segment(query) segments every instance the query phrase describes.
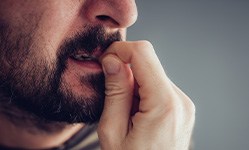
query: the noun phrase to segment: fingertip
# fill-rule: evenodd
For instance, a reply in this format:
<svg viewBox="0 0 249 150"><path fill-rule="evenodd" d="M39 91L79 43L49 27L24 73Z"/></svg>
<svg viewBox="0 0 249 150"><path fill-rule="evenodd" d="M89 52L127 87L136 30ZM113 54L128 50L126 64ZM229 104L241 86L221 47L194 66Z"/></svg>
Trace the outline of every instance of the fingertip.
<svg viewBox="0 0 249 150"><path fill-rule="evenodd" d="M107 56L103 57L101 61L103 70L105 75L115 75L119 73L121 68L121 61L115 56L111 54L108 54L110 55L105 55Z"/></svg>

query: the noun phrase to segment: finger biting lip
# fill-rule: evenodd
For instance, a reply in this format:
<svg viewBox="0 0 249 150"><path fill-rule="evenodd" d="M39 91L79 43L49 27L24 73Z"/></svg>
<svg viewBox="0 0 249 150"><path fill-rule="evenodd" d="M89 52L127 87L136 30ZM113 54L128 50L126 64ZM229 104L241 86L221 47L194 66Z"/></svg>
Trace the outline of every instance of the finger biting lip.
<svg viewBox="0 0 249 150"><path fill-rule="evenodd" d="M104 53L99 50L98 48L91 53L85 52L87 51L81 50L77 51L70 55L69 59L69 63L73 63L71 64L75 66L73 67L79 67L79 69L87 69L91 71L102 70L102 69L101 65L99 61L99 57Z"/></svg>
<svg viewBox="0 0 249 150"><path fill-rule="evenodd" d="M77 61L97 61L100 56L99 56L95 54L90 54L82 52L77 52L79 53L75 53L70 56L70 58L71 58Z"/></svg>
<svg viewBox="0 0 249 150"><path fill-rule="evenodd" d="M98 70L102 70L101 64L100 64L98 60L91 60L79 61L72 58L70 58L69 61L69 63L72 63L75 69L77 67L79 69L87 69L91 71Z"/></svg>

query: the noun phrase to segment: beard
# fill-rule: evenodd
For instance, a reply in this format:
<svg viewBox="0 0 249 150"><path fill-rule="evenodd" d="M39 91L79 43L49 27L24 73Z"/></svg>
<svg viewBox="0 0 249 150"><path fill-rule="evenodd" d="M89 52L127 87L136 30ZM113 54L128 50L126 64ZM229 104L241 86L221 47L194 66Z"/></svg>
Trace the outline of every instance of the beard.
<svg viewBox="0 0 249 150"><path fill-rule="evenodd" d="M67 68L67 61L71 54L81 49L91 54L98 46L103 52L112 42L121 40L119 33L109 34L106 33L103 27L99 26L92 27L86 26L83 32L77 34L72 38L64 40L58 50L56 50L56 59L52 61L48 61L44 56L39 54L40 47L35 45L33 41L34 36L33 32L26 33L22 32L15 34L15 29L5 24L0 22L0 64L0 110L5 110L4 113L8 115L13 114L15 109L21 110L22 114L18 114L19 118L33 119L48 122L84 123L89 124L96 123L100 118L103 109L105 93L104 92L104 76L102 72L98 73L90 74L89 73L79 77L80 83L81 85L86 87L92 91L88 96L77 95L62 78Z"/></svg>

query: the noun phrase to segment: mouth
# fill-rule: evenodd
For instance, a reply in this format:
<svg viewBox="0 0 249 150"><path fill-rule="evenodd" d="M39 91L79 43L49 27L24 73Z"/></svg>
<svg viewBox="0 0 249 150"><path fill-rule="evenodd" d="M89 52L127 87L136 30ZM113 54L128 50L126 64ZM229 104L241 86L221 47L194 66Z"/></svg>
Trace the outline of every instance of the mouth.
<svg viewBox="0 0 249 150"><path fill-rule="evenodd" d="M82 61L80 62L89 61L98 61L98 56L94 55L91 55L86 53L78 52L79 53L75 53L70 56L70 58L75 60L76 61Z"/></svg>
<svg viewBox="0 0 249 150"><path fill-rule="evenodd" d="M77 51L70 55L69 60L69 62L73 63L74 68L75 67L78 67L78 69L82 69L87 70L91 72L96 71L102 71L102 69L101 65L99 61L99 57L103 54L103 51L102 51L98 48L91 53L85 52L87 51L81 50Z"/></svg>

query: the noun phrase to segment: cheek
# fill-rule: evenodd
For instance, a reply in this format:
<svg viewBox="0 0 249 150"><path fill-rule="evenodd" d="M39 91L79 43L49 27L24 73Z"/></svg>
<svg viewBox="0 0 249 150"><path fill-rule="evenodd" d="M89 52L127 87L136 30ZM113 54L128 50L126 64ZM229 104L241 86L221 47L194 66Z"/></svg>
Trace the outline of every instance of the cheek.
<svg viewBox="0 0 249 150"><path fill-rule="evenodd" d="M54 1L54 3L50 4L49 9L45 10L39 22L39 26L35 36L35 44L43 51L39 51L39 53L44 55L47 60L52 60L56 59L56 52L57 54L59 48L63 43L65 39L70 38L70 34L71 36L73 32L76 32L72 30L76 28L72 27L75 25L75 21L77 17L77 7L73 8L72 4L64 2L65 1Z"/></svg>

